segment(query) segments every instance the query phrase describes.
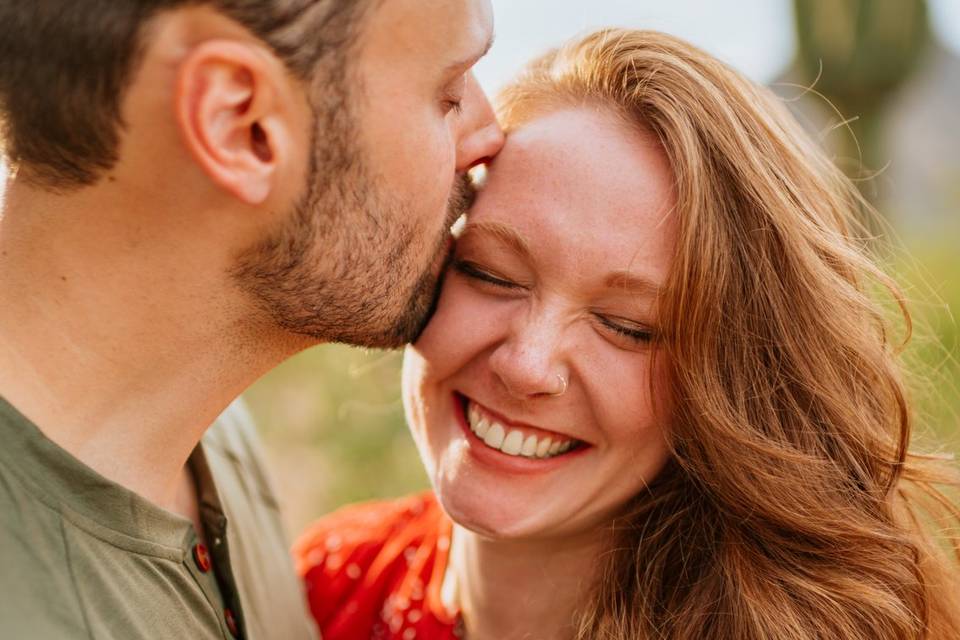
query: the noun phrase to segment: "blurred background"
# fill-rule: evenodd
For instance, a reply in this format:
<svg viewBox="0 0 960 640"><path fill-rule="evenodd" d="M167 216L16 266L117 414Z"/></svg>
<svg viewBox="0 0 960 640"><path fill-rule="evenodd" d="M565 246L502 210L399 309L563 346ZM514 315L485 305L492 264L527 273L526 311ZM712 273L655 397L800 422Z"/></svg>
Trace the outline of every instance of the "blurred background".
<svg viewBox="0 0 960 640"><path fill-rule="evenodd" d="M663 30L691 41L777 92L884 215L887 224L878 225L877 253L908 293L919 327L907 354L917 375L923 433L960 452L960 374L957 319L960 302L960 0L590 0L494 0L497 38L492 52L476 68L478 79L491 96L531 57L571 37L594 28L611 25ZM283 501L289 529L294 534L315 517L350 501L401 495L428 486L407 430L399 397L400 354L368 352L339 346L322 346L300 354L262 378L245 395L261 429Z"/></svg>

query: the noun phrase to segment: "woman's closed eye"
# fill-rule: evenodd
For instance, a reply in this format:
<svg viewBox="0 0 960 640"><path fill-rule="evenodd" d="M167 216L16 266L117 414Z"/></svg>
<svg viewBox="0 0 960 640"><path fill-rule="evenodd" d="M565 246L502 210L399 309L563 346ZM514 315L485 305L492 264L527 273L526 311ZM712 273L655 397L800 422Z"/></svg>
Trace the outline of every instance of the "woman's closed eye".
<svg viewBox="0 0 960 640"><path fill-rule="evenodd" d="M612 339L625 344L629 347L636 347L645 345L654 341L656 333L646 325L633 321L600 313L593 313L603 331L612 334ZM529 288L498 274L489 269L469 260L456 259L451 266L454 270L483 288L489 287L510 292L522 292Z"/></svg>
<svg viewBox="0 0 960 640"><path fill-rule="evenodd" d="M634 322L618 318L613 318L600 314L594 314L601 325L607 330L638 345L648 344L654 340L655 336L654 331L649 328Z"/></svg>
<svg viewBox="0 0 960 640"><path fill-rule="evenodd" d="M465 260L459 259L453 262L453 268L462 275L468 278L491 286L509 290L523 290L527 288L502 276L497 275L489 270L473 262Z"/></svg>

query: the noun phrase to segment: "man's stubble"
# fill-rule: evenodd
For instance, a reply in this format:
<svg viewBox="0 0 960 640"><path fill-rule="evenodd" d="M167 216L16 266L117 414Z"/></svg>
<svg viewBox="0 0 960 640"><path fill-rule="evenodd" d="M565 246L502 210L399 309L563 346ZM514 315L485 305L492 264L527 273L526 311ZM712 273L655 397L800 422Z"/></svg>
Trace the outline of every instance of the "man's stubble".
<svg viewBox="0 0 960 640"><path fill-rule="evenodd" d="M409 206L385 190L381 179L369 170L357 134L357 126L345 88L331 92L328 84L325 104L314 107L310 163L304 193L275 232L238 255L233 278L278 329L321 342L338 342L373 348L396 348L416 339L432 315L449 252L449 228L469 207L475 192L467 176L458 173L452 188L443 227L435 231L415 228ZM426 253L415 250L421 245L431 248ZM419 255L429 256L424 263ZM319 149L316 140L324 141Z"/></svg>

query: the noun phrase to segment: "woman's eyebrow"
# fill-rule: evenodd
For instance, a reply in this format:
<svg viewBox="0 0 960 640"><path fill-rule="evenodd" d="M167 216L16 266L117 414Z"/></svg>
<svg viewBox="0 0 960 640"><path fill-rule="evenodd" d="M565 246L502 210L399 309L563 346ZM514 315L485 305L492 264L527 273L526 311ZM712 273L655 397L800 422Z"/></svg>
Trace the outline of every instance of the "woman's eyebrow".
<svg viewBox="0 0 960 640"><path fill-rule="evenodd" d="M531 257L530 246L524 236L511 226L502 222L486 221L472 222L468 220L459 238L460 242L468 238L488 238L505 245L520 257L529 261Z"/></svg>
<svg viewBox="0 0 960 640"><path fill-rule="evenodd" d="M651 279L641 275L626 271L614 271L607 276L605 280L605 285L609 288L639 296L658 297L662 291L661 285Z"/></svg>

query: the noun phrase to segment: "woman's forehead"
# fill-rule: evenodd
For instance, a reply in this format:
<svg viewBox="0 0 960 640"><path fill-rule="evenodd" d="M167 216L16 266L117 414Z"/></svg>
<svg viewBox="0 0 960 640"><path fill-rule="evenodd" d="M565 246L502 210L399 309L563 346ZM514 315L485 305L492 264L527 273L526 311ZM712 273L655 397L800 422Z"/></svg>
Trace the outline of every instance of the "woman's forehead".
<svg viewBox="0 0 960 640"><path fill-rule="evenodd" d="M531 247L580 254L590 260L603 259L604 264L619 261L669 262L673 248L675 194L672 175L666 156L656 139L626 125L616 114L593 108L577 108L554 112L535 119L510 134L503 150L492 165L469 220L487 227L504 224Z"/></svg>

